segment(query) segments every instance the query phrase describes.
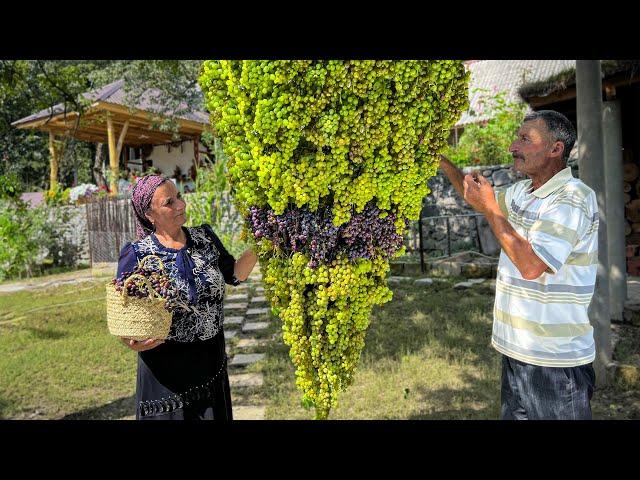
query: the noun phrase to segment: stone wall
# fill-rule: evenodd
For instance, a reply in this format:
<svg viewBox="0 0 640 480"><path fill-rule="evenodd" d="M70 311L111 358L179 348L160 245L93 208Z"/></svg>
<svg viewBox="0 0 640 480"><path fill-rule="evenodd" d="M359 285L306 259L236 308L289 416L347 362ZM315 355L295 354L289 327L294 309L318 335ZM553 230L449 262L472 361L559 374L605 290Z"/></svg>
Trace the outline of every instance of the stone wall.
<svg viewBox="0 0 640 480"><path fill-rule="evenodd" d="M425 198L422 214L423 220L423 244L426 249L432 250L435 255L445 255L450 247L451 252L470 250L476 250L488 255L497 255L501 249L483 216L478 216L474 210L460 197L444 174L438 174L427 181L432 193ZM506 187L526 177L514 170L512 165L468 167L462 169L464 174L479 170L493 187ZM447 219L442 216L449 216L449 240L447 240ZM426 221L424 217L436 217Z"/></svg>
<svg viewBox="0 0 640 480"><path fill-rule="evenodd" d="M57 226L62 233L63 238L79 248L78 263L90 263L89 239L88 238L86 209L83 204L78 206L62 206L58 207L58 216L64 215L66 221ZM50 220L53 221L53 213L50 213Z"/></svg>
<svg viewBox="0 0 640 480"><path fill-rule="evenodd" d="M425 199L422 213L423 221L423 244L426 249L431 249L435 255L445 255L449 247L452 252L468 250L476 250L488 255L498 255L500 247L485 218L476 214L457 193L445 175L441 173L428 180L431 192ZM512 164L491 166L466 167L462 169L464 175L479 170L494 188L508 186L527 177L520 173L515 171ZM413 232L406 241L409 250L416 250L419 244L417 222L412 227ZM577 151L575 147L567 164L572 168L572 175L578 179L578 170ZM440 217L443 216L452 216L449 220L449 229L450 241L447 240L447 229L446 218L435 218L425 221L424 217Z"/></svg>

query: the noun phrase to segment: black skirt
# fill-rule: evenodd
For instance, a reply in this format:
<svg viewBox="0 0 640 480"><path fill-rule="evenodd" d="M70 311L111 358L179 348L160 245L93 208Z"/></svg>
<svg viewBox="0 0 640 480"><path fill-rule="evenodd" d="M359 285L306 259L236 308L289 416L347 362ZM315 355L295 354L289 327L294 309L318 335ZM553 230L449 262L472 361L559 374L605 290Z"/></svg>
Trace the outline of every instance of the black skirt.
<svg viewBox="0 0 640 480"><path fill-rule="evenodd" d="M136 420L232 420L232 412L230 390L227 369L224 334L221 330L216 336L209 340L185 343L168 341L150 350L138 353L138 362L136 400Z"/></svg>

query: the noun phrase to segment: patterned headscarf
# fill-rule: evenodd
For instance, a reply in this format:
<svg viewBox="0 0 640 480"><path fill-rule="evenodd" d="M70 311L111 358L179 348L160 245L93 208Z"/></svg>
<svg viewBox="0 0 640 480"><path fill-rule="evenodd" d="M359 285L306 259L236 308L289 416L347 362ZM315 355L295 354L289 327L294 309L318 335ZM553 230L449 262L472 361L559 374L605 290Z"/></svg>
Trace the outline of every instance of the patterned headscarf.
<svg viewBox="0 0 640 480"><path fill-rule="evenodd" d="M145 215L151 204L152 198L157 188L168 179L160 175L147 175L138 179L132 191L131 200L136 219L136 232L138 239L142 239L153 232L154 228L152 224Z"/></svg>

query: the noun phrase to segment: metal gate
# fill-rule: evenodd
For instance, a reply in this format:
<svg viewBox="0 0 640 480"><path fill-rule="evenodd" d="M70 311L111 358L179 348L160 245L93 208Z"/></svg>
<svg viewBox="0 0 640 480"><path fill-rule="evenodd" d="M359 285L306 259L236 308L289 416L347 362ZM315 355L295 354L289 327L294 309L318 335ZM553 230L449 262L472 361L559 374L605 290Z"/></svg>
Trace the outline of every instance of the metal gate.
<svg viewBox="0 0 640 480"><path fill-rule="evenodd" d="M120 251L126 243L136 240L134 214L130 199L113 199L105 197L86 204L87 226L89 241L90 258L92 267L97 263L114 263L118 261Z"/></svg>

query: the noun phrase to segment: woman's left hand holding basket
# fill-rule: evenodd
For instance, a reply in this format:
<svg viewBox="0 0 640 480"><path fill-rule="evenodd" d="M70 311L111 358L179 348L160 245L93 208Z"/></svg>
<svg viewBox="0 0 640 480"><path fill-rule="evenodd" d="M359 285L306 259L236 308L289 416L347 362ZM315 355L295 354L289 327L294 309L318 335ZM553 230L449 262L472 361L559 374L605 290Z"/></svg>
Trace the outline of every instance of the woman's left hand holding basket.
<svg viewBox="0 0 640 480"><path fill-rule="evenodd" d="M133 350L139 352L149 350L156 347L164 342L164 340L153 339L141 340L139 341L124 337L120 337L120 340L127 346Z"/></svg>

